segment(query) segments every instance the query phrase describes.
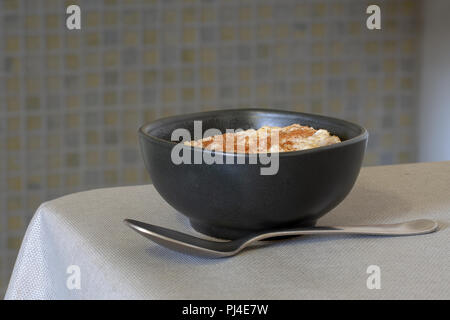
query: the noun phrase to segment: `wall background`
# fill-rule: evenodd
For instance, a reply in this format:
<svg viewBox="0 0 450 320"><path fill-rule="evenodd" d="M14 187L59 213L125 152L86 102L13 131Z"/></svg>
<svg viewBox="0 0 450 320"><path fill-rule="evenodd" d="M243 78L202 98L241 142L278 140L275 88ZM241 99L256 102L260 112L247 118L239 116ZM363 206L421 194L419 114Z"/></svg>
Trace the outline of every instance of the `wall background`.
<svg viewBox="0 0 450 320"><path fill-rule="evenodd" d="M283 0L125 1L1 0L0 5L0 283L0 296L5 289L27 224L40 203L67 193L99 187L147 183L148 179L140 158L135 132L139 125L156 118L175 114L220 108L267 107L326 114L361 123L368 128L371 136L364 165L388 164L415 161L417 116L420 15L420 2L412 0L376 1L382 8L382 31L368 31L365 26L365 8L374 1L348 0ZM82 31L68 31L65 26L65 7L70 4L80 4L82 12Z"/></svg>

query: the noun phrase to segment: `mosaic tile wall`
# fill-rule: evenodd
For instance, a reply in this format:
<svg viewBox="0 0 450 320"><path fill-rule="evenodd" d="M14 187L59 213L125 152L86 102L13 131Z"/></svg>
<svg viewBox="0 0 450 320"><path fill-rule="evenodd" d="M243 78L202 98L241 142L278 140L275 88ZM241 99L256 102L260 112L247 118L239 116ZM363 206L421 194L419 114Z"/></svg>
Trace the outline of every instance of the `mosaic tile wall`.
<svg viewBox="0 0 450 320"><path fill-rule="evenodd" d="M365 26L367 1L358 0L288 0L120 1L0 0L0 288L5 289L25 228L38 205L45 200L76 191L105 186L140 184L148 182L136 143L136 129L138 125L155 118L180 113L221 108L238 108L250 106L272 107L333 115L364 124L371 134L365 165L396 163L414 161L416 148L414 143L420 6L419 1L403 0L375 1L382 7L382 31L368 31ZM65 7L74 3L80 5L82 12L82 31L68 31L65 26Z"/></svg>

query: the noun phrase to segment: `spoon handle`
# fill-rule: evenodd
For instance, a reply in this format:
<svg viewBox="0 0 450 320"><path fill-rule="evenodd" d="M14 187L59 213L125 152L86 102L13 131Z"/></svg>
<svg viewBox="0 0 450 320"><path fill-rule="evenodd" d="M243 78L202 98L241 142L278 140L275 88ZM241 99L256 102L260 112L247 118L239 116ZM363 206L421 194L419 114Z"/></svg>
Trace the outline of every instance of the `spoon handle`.
<svg viewBox="0 0 450 320"><path fill-rule="evenodd" d="M257 236L252 240L259 240L281 236L308 235L331 234L352 234L375 235L397 236L416 235L430 233L436 231L438 224L434 221L425 219L421 219L402 223L394 224L363 225L359 226L344 226L322 227L319 226L315 227L300 229L289 229L265 233Z"/></svg>

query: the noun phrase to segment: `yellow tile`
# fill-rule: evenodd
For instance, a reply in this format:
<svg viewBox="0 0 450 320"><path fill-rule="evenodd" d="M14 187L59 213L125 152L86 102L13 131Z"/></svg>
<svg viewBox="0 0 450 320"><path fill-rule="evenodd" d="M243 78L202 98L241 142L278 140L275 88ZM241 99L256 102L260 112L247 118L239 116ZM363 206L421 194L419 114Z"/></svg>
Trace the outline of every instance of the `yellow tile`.
<svg viewBox="0 0 450 320"><path fill-rule="evenodd" d="M40 107L40 101L39 97L33 96L27 96L26 99L26 105L27 109L32 110L38 110Z"/></svg>
<svg viewBox="0 0 450 320"><path fill-rule="evenodd" d="M8 190L13 191L21 191L22 189L22 181L20 177L12 177L7 179Z"/></svg>
<svg viewBox="0 0 450 320"><path fill-rule="evenodd" d="M98 132L93 130L88 130L86 134L86 143L90 145L95 145L99 144L99 140L100 141Z"/></svg>
<svg viewBox="0 0 450 320"><path fill-rule="evenodd" d="M21 122L21 121L20 117L9 117L7 121L7 127L9 132L13 131L17 131L20 130Z"/></svg>
<svg viewBox="0 0 450 320"><path fill-rule="evenodd" d="M242 81L249 81L251 79L252 75L251 69L248 67L240 67L239 70L239 79Z"/></svg>
<svg viewBox="0 0 450 320"><path fill-rule="evenodd" d="M65 118L66 127L70 129L74 129L79 127L80 123L80 116L77 114L67 114Z"/></svg>
<svg viewBox="0 0 450 320"><path fill-rule="evenodd" d="M383 22L383 30L384 28L387 32L392 33L398 32L398 22L394 20L388 20Z"/></svg>
<svg viewBox="0 0 450 320"><path fill-rule="evenodd" d="M294 83L292 87L292 94L297 95L301 95L305 94L306 86L304 82L305 81L298 81Z"/></svg>
<svg viewBox="0 0 450 320"><path fill-rule="evenodd" d="M19 50L20 48L20 38L16 36L7 36L5 40L5 51L8 52L15 52Z"/></svg>
<svg viewBox="0 0 450 320"><path fill-rule="evenodd" d="M133 46L137 45L139 40L138 41L138 36L137 32L131 31L124 33L124 41L125 45L129 46Z"/></svg>
<svg viewBox="0 0 450 320"><path fill-rule="evenodd" d="M109 111L104 114L104 124L107 125L117 125L118 123L118 115L117 111Z"/></svg>
<svg viewBox="0 0 450 320"><path fill-rule="evenodd" d="M376 91L378 86L378 84L377 79L371 78L370 77L367 81L367 89L370 91Z"/></svg>
<svg viewBox="0 0 450 320"><path fill-rule="evenodd" d="M324 73L325 67L323 63L321 62L315 62L317 63L313 63L311 67L312 75L315 76L322 76Z"/></svg>
<svg viewBox="0 0 450 320"><path fill-rule="evenodd" d="M157 74L155 70L154 72L153 70L151 71L145 71L143 75L143 80L145 85L147 85L154 84L157 78Z"/></svg>
<svg viewBox="0 0 450 320"><path fill-rule="evenodd" d="M86 14L86 26L89 27L95 27L99 25L100 21L100 16L99 12L89 12L87 13Z"/></svg>
<svg viewBox="0 0 450 320"><path fill-rule="evenodd" d="M363 24L362 23L358 21L359 22L351 22L349 23L350 27L349 26L349 31L351 35L357 35L361 33L362 28ZM364 27L366 27L365 24Z"/></svg>
<svg viewBox="0 0 450 320"><path fill-rule="evenodd" d="M204 67L200 69L200 73L202 81L207 82L211 82L215 81L216 74L216 70L214 68L210 67Z"/></svg>
<svg viewBox="0 0 450 320"><path fill-rule="evenodd" d="M338 113L342 112L343 108L343 106L342 102L339 98L335 98L330 101L330 110L334 113Z"/></svg>
<svg viewBox="0 0 450 320"><path fill-rule="evenodd" d="M249 98L251 95L251 91L250 87L246 86L241 86L243 85L239 86L239 97L242 98Z"/></svg>
<svg viewBox="0 0 450 320"><path fill-rule="evenodd" d="M39 49L40 47L40 37L38 36L27 36L26 39L26 49L30 51L35 51Z"/></svg>
<svg viewBox="0 0 450 320"><path fill-rule="evenodd" d="M169 83L174 83L176 80L177 73L176 72L174 69L165 69L163 75L163 81L166 83L171 84Z"/></svg>
<svg viewBox="0 0 450 320"><path fill-rule="evenodd" d="M412 160L412 155L408 152L399 152L397 155L398 162L401 163L411 162Z"/></svg>
<svg viewBox="0 0 450 320"><path fill-rule="evenodd" d="M211 63L216 61L216 53L215 49L211 48L202 48L201 51L201 61L204 63Z"/></svg>
<svg viewBox="0 0 450 320"><path fill-rule="evenodd" d="M399 119L399 123L402 127L406 127L411 126L413 122L412 115L408 114L402 114Z"/></svg>
<svg viewBox="0 0 450 320"><path fill-rule="evenodd" d="M321 23L314 23L312 26L312 35L315 37L323 37L325 34L326 29L325 24Z"/></svg>
<svg viewBox="0 0 450 320"><path fill-rule="evenodd" d="M144 38L144 44L151 45L155 45L157 42L157 32L154 30L145 30L143 40Z"/></svg>
<svg viewBox="0 0 450 320"><path fill-rule="evenodd" d="M68 187L76 187L80 185L80 177L76 174L67 174L65 178L65 186Z"/></svg>
<svg viewBox="0 0 450 320"><path fill-rule="evenodd" d="M406 77L401 79L401 85L402 89L407 90L413 90L414 86L414 82L412 78Z"/></svg>
<svg viewBox="0 0 450 320"><path fill-rule="evenodd" d="M313 113L322 113L323 109L323 105L321 101L317 100L313 101L312 101L311 105L311 109Z"/></svg>
<svg viewBox="0 0 450 320"><path fill-rule="evenodd" d="M182 97L184 101L193 101L195 98L195 89L193 88L183 88L182 91Z"/></svg>
<svg viewBox="0 0 450 320"><path fill-rule="evenodd" d="M194 43L197 39L197 30L194 28L185 28L183 31L183 42L186 43Z"/></svg>
<svg viewBox="0 0 450 320"><path fill-rule="evenodd" d="M10 156L7 160L7 167L8 171L17 171L21 170L21 164L16 156Z"/></svg>
<svg viewBox="0 0 450 320"><path fill-rule="evenodd" d="M12 96L14 97L7 97L6 100L6 106L9 112L10 111L18 111L20 108L20 102L18 97L16 96Z"/></svg>
<svg viewBox="0 0 450 320"><path fill-rule="evenodd" d="M221 30L221 40L224 41L229 41L234 40L236 31L234 27L222 27Z"/></svg>
<svg viewBox="0 0 450 320"><path fill-rule="evenodd" d="M378 42L374 41L369 41L365 43L365 52L370 55L373 55L378 53L378 51L379 47Z"/></svg>
<svg viewBox="0 0 450 320"><path fill-rule="evenodd" d="M66 103L67 107L71 109L76 108L78 108L80 105L80 97L77 95L68 95L66 98Z"/></svg>
<svg viewBox="0 0 450 320"><path fill-rule="evenodd" d="M391 134L385 134L382 136L381 145L382 147L386 149L388 149L392 147L393 143L393 135Z"/></svg>
<svg viewBox="0 0 450 320"><path fill-rule="evenodd" d="M85 37L85 41L88 46L93 47L99 46L100 42L100 38L98 33L96 32L92 33L88 33Z"/></svg>
<svg viewBox="0 0 450 320"><path fill-rule="evenodd" d="M396 86L396 80L393 78L385 78L384 81L384 89L389 91L394 90L395 90Z"/></svg>
<svg viewBox="0 0 450 320"><path fill-rule="evenodd" d="M115 92L105 92L104 95L103 100L104 98L104 104L108 106L109 105L113 105L117 104L117 93Z"/></svg>
<svg viewBox="0 0 450 320"><path fill-rule="evenodd" d="M29 138L28 136L27 150L29 151L36 150L41 148L41 136L30 136Z"/></svg>
<svg viewBox="0 0 450 320"><path fill-rule="evenodd" d="M347 79L347 90L351 93L357 93L359 88L359 81L356 79L351 78L353 79Z"/></svg>
<svg viewBox="0 0 450 320"><path fill-rule="evenodd" d="M117 174L118 173L112 170L105 170L104 173L104 177L105 183L113 185L117 184L118 179Z"/></svg>
<svg viewBox="0 0 450 320"><path fill-rule="evenodd" d="M252 39L252 32L251 28L243 26L240 26L238 31L239 33L239 39L242 41L248 41Z"/></svg>
<svg viewBox="0 0 450 320"><path fill-rule="evenodd" d="M137 169L133 168L126 168L124 171L124 182L128 184L134 184L138 182L138 176Z"/></svg>
<svg viewBox="0 0 450 320"><path fill-rule="evenodd" d="M176 11L166 11L168 12L164 12L163 16L163 20L164 24L175 24L177 20L177 16Z"/></svg>
<svg viewBox="0 0 450 320"><path fill-rule="evenodd" d="M86 154L86 161L89 166L94 166L99 164L100 163L99 158L99 153L96 151L87 151Z"/></svg>
<svg viewBox="0 0 450 320"><path fill-rule="evenodd" d="M195 50L193 49L184 49L182 52L182 62L185 63L194 63L195 61Z"/></svg>
<svg viewBox="0 0 450 320"><path fill-rule="evenodd" d="M385 40L383 44L383 50L385 54L394 53L397 49L397 42L393 40Z"/></svg>
<svg viewBox="0 0 450 320"><path fill-rule="evenodd" d="M289 37L290 35L290 26L286 25L282 24L284 25L277 25L275 30L275 34L277 39L284 39Z"/></svg>
<svg viewBox="0 0 450 320"><path fill-rule="evenodd" d="M13 250L16 251L20 249L21 242L21 238L17 237L8 237L7 243L7 247L9 250Z"/></svg>
<svg viewBox="0 0 450 320"><path fill-rule="evenodd" d="M317 3L319 4L314 4L312 8L314 15L318 17L323 17L325 15L326 11L326 5L323 3Z"/></svg>
<svg viewBox="0 0 450 320"><path fill-rule="evenodd" d="M342 70L342 63L339 61L331 61L329 65L329 69L332 75L337 75L341 74Z"/></svg>
<svg viewBox="0 0 450 320"><path fill-rule="evenodd" d="M95 67L100 65L100 57L98 53L96 52L94 53L89 53L85 55L85 65L89 67Z"/></svg>
<svg viewBox="0 0 450 320"><path fill-rule="evenodd" d="M25 21L25 25L26 29L32 30L36 30L39 29L41 22L40 17L38 16L26 16Z"/></svg>
<svg viewBox="0 0 450 320"><path fill-rule="evenodd" d="M163 91L163 102L168 103L176 101L176 89L174 88L164 88Z"/></svg>
<svg viewBox="0 0 450 320"><path fill-rule="evenodd" d="M147 122L149 122L155 119L155 114L154 110L148 110L144 111L144 120ZM133 134L134 136L134 131Z"/></svg>
<svg viewBox="0 0 450 320"><path fill-rule="evenodd" d="M242 7L240 8L239 9L239 19L242 21L249 21L251 19L252 15L252 11L250 7Z"/></svg>
<svg viewBox="0 0 450 320"><path fill-rule="evenodd" d="M204 7L206 8L202 8L201 17L202 22L205 22L214 21L216 17L216 13L214 9L212 8Z"/></svg>
<svg viewBox="0 0 450 320"><path fill-rule="evenodd" d="M59 16L55 14L50 14L45 17L45 22L46 28L51 29L58 29L59 25Z"/></svg>
<svg viewBox="0 0 450 320"><path fill-rule="evenodd" d="M47 157L47 163L49 168L53 168L51 169L54 170L60 168L62 163L61 159L61 155L59 154L52 154Z"/></svg>
<svg viewBox="0 0 450 320"><path fill-rule="evenodd" d="M90 89L94 88L98 88L100 84L100 76L97 74L89 74L87 75L86 76L86 84Z"/></svg>
<svg viewBox="0 0 450 320"><path fill-rule="evenodd" d="M123 133L123 140L127 146L128 145L135 146L137 142L137 138L135 130L129 131L131 130L125 130ZM154 116L152 116L150 111L146 111L148 112L145 112L143 122L149 122L153 120L154 118Z"/></svg>
<svg viewBox="0 0 450 320"><path fill-rule="evenodd" d="M56 91L60 90L61 86L61 78L58 76L48 76L46 79L46 83L47 89L51 90L52 91Z"/></svg>
<svg viewBox="0 0 450 320"><path fill-rule="evenodd" d="M196 12L194 8L184 8L182 12L183 20L184 23L190 23L195 22L196 18Z"/></svg>
<svg viewBox="0 0 450 320"><path fill-rule="evenodd" d="M65 55L65 62L66 68L71 69L78 69L79 67L79 57L76 55L69 54L71 55Z"/></svg>
<svg viewBox="0 0 450 320"><path fill-rule="evenodd" d="M293 64L294 74L296 76L302 76L306 74L307 67L305 63L300 62Z"/></svg>
<svg viewBox="0 0 450 320"><path fill-rule="evenodd" d="M265 98L269 96L270 91L270 87L266 84L258 84L256 88L256 93L259 98Z"/></svg>
<svg viewBox="0 0 450 320"><path fill-rule="evenodd" d="M324 43L318 42L317 42L312 45L312 51L314 56L323 56L325 53L325 47Z"/></svg>
<svg viewBox="0 0 450 320"><path fill-rule="evenodd" d="M148 65L154 65L158 63L158 52L155 50L146 50L148 51L144 52L144 63Z"/></svg>
<svg viewBox="0 0 450 320"><path fill-rule="evenodd" d="M54 71L59 70L60 64L59 56L51 55L50 55L46 57L46 67L50 70Z"/></svg>
<svg viewBox="0 0 450 320"><path fill-rule="evenodd" d="M58 35L48 35L46 38L46 48L49 50L59 49L61 47L60 38Z"/></svg>
<svg viewBox="0 0 450 320"><path fill-rule="evenodd" d="M27 119L27 129L30 130L34 130L41 129L42 125L42 121L41 116L29 116Z"/></svg>
<svg viewBox="0 0 450 320"><path fill-rule="evenodd" d="M54 188L59 188L60 186L61 176L58 174L51 174L47 176L47 187L51 189Z"/></svg>
<svg viewBox="0 0 450 320"><path fill-rule="evenodd" d="M131 11L124 15L123 21L125 25L135 25L139 23L139 16L137 11Z"/></svg>
<svg viewBox="0 0 450 320"><path fill-rule="evenodd" d="M116 151L111 150L107 150L105 153L105 160L106 164L114 166L118 164L118 155Z"/></svg>
<svg viewBox="0 0 450 320"><path fill-rule="evenodd" d="M215 89L212 87L205 87L201 88L201 94L202 100L204 100L209 101L214 99L215 97Z"/></svg>
<svg viewBox="0 0 450 320"><path fill-rule="evenodd" d="M107 25L116 25L118 21L117 17L117 13L112 11L107 11L104 13L103 20L104 24Z"/></svg>
<svg viewBox="0 0 450 320"><path fill-rule="evenodd" d="M36 210L42 202L43 199L39 196L35 195L28 195L27 204L28 210L32 211L32 212Z"/></svg>
<svg viewBox="0 0 450 320"><path fill-rule="evenodd" d="M61 138L59 134L48 134L47 137L47 145L49 148L54 150L60 148L61 146Z"/></svg>
<svg viewBox="0 0 450 320"><path fill-rule="evenodd" d="M322 81L315 81L311 83L311 91L313 95L321 95L323 92L323 88L324 86Z"/></svg>
<svg viewBox="0 0 450 320"><path fill-rule="evenodd" d="M7 203L7 210L10 212L16 211L22 209L22 203L20 199L21 198L16 197L12 197L14 198L8 198Z"/></svg>
<svg viewBox="0 0 450 320"><path fill-rule="evenodd" d="M135 71L127 71L126 73L125 71L124 77L125 83L128 85L137 85L138 83L139 78L139 74Z"/></svg>
<svg viewBox="0 0 450 320"><path fill-rule="evenodd" d="M392 58L393 59L385 59L383 62L383 71L386 73L392 73L396 71L397 67L397 62L396 60Z"/></svg>
<svg viewBox="0 0 450 320"><path fill-rule="evenodd" d="M117 0L103 0L105 5L110 6L118 5L117 4Z"/></svg>
<svg viewBox="0 0 450 320"><path fill-rule="evenodd" d="M126 126L130 126L134 128L139 121L139 117L137 111L131 110L127 110L122 113L123 122Z"/></svg>
<svg viewBox="0 0 450 320"><path fill-rule="evenodd" d="M257 34L259 39L267 39L272 37L272 26L268 25L260 25L257 30Z"/></svg>
<svg viewBox="0 0 450 320"><path fill-rule="evenodd" d="M135 91L125 91L123 95L123 102L127 105L135 105L138 103L138 99L137 94Z"/></svg>
<svg viewBox="0 0 450 320"><path fill-rule="evenodd" d="M4 0L3 3L3 7L7 10L17 10L19 8L19 4L18 0Z"/></svg>
<svg viewBox="0 0 450 320"><path fill-rule="evenodd" d="M263 6L259 6L258 10L258 14L259 18L264 19L270 19L272 16L272 7L267 5L261 5Z"/></svg>

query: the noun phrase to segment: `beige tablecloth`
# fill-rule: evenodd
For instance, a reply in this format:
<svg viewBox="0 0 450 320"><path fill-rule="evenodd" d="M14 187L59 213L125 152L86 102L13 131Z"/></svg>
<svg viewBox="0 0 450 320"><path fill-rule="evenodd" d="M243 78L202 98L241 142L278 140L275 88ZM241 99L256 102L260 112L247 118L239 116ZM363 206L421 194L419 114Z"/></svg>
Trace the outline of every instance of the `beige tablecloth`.
<svg viewBox="0 0 450 320"><path fill-rule="evenodd" d="M36 213L27 230L6 295L7 299L85 298L190 299L337 299L356 298L433 299L450 298L450 232L448 227L450 219L450 162L363 168L352 193L336 208L318 222L323 225L392 223L421 218L435 219L441 224L438 233L406 237L345 236L312 236L293 239L263 248L248 250L233 258L217 260L193 257L170 251L147 240L125 226L121 221L128 217L193 233L186 219L164 202L151 185L93 190L69 195L43 204ZM371 264L379 267L380 289L367 289L368 269Z"/></svg>

